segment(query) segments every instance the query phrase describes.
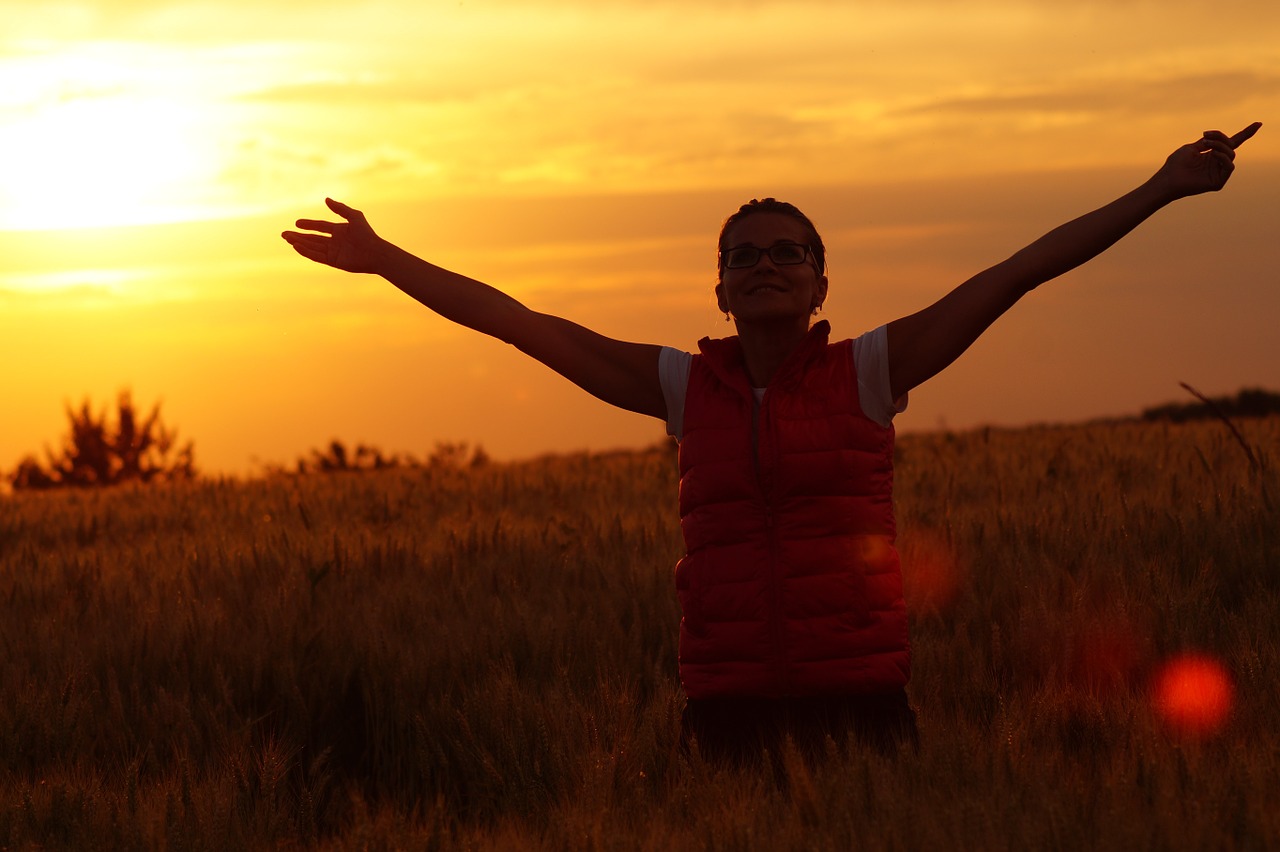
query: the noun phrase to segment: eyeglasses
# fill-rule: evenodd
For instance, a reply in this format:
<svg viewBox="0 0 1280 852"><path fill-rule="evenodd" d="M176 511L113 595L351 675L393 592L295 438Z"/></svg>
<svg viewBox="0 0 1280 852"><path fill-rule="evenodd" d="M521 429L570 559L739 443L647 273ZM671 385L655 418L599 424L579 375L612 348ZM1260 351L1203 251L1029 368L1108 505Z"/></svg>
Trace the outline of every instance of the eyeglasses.
<svg viewBox="0 0 1280 852"><path fill-rule="evenodd" d="M773 263L779 265L797 265L803 263L811 252L810 246L793 243L780 243L766 249L748 245L738 246L718 253L724 267L729 269L748 268L757 265L762 255L767 254Z"/></svg>

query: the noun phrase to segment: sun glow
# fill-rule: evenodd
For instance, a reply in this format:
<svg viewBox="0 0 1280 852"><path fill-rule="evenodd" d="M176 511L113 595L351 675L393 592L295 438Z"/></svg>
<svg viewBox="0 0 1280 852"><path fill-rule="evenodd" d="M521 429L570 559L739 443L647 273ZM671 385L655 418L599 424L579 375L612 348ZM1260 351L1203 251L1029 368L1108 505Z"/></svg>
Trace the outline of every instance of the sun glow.
<svg viewBox="0 0 1280 852"><path fill-rule="evenodd" d="M105 53L87 50L11 61L0 76L6 90L0 105L0 137L6 168L0 172L0 227L9 231L150 224L198 218L202 214L201 196L221 168L214 142L203 129L210 120L209 110L187 81L161 75L116 51Z"/></svg>

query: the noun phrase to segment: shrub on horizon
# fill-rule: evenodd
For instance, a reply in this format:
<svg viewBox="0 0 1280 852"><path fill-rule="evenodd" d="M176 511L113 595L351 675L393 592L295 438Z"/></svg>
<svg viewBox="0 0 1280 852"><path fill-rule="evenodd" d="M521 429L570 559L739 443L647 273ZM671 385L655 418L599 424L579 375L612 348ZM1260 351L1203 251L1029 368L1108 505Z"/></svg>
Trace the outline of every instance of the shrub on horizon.
<svg viewBox="0 0 1280 852"><path fill-rule="evenodd" d="M398 454L384 455L380 449L359 443L352 451L340 440L334 438L325 449L312 449L308 457L299 458L295 465L295 474L369 471L393 468L409 468L456 469L481 467L489 463L489 456L480 445L472 447L466 442L455 443L438 442L434 451L424 462L410 454ZM283 473L287 471L268 467L268 473Z"/></svg>
<svg viewBox="0 0 1280 852"><path fill-rule="evenodd" d="M104 487L129 482L147 483L157 480L190 479L196 476L193 441L177 447L177 429L166 428L160 416L160 403L156 403L146 418L140 418L127 389L118 394L116 423L109 424L106 408L95 416L87 398L77 412L68 404L66 408L70 429L58 453L46 448L47 465L42 465L34 455L27 455L7 478L14 490L40 490L64 487Z"/></svg>
<svg viewBox="0 0 1280 852"><path fill-rule="evenodd" d="M1206 398L1201 397L1198 402L1184 403L1169 403L1144 409L1139 416L1145 421L1166 420L1177 423L1227 417L1265 417L1280 412L1280 394L1259 388L1244 388L1233 396Z"/></svg>

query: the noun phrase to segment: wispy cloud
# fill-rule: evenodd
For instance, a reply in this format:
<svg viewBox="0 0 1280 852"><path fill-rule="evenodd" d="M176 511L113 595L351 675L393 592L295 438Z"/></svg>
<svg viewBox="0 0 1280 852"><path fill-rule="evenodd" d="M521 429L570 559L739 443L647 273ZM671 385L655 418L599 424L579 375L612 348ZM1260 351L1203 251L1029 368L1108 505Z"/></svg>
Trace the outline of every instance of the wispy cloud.
<svg viewBox="0 0 1280 852"><path fill-rule="evenodd" d="M1099 116L1119 116L1150 113L1152 104L1178 103L1180 110L1219 110L1262 97L1273 97L1280 83L1280 74L1244 69L1235 69L1204 74L1182 74L1144 80L1112 75L1104 79L1067 80L1030 86L1018 85L966 96L952 96L895 110L892 114L904 116L929 115L958 115L962 116L1052 112Z"/></svg>

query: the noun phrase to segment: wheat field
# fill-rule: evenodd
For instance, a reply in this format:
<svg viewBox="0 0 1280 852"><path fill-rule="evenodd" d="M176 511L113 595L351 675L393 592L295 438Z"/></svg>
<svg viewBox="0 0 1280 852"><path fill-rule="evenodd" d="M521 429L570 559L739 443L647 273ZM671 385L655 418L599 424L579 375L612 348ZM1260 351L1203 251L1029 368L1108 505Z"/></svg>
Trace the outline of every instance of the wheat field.
<svg viewBox="0 0 1280 852"><path fill-rule="evenodd" d="M788 753L788 783L712 767L680 751L673 567L681 551L671 448L496 463L17 495L0 499L0 848L19 849L837 849L1263 849L1280 847L1280 598L1274 573L1280 568L1280 417L1239 423L1255 461L1222 423L1115 423L903 436L895 487L916 665L909 693L920 717L921 747L893 758L854 749L813 768ZM1225 720L1194 729L1175 723L1154 686L1165 663L1189 652L1217 662L1230 678Z"/></svg>

